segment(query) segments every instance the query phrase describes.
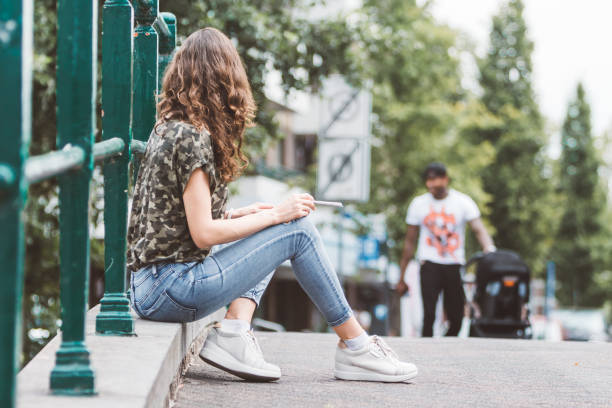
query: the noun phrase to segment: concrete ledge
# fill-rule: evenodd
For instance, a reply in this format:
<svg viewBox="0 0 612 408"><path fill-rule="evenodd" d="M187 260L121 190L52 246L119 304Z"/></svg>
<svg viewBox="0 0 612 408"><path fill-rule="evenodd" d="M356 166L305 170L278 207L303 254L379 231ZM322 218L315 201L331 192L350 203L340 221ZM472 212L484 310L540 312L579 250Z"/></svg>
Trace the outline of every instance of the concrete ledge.
<svg viewBox="0 0 612 408"><path fill-rule="evenodd" d="M181 374L187 367L192 357L196 355L207 333L207 325L216 320L222 320L225 310L221 309L205 318L195 322L185 324L153 322L141 319L134 315L136 336L130 337L99 335L95 334L95 318L99 311L99 305L87 312L86 342L90 355L92 367L95 373L95 388L98 395L87 397L54 396L50 393L49 384L50 373L55 363L55 353L60 346L61 338L57 336L31 361L18 373L18 384L17 407L24 407L109 407L166 407L170 398L175 391Z"/></svg>

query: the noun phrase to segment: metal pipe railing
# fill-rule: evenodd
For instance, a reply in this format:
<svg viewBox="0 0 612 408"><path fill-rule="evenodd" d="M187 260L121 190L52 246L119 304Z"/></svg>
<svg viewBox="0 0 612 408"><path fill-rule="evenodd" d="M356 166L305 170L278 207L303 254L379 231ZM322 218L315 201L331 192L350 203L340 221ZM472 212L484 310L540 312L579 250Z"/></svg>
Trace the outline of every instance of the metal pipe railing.
<svg viewBox="0 0 612 408"><path fill-rule="evenodd" d="M94 162L99 162L109 158L114 158L122 155L124 152L126 144L122 138L118 137L114 137L107 140L101 142L95 143L93 147L92 152L94 158Z"/></svg>
<svg viewBox="0 0 612 408"><path fill-rule="evenodd" d="M156 100L150 96L158 94L158 34L153 25L158 16L158 0L135 0L134 5L134 16L137 25L134 30L133 79L133 108L132 135L135 140L146 142L156 117ZM136 180L139 167L139 161L135 160L133 176Z"/></svg>
<svg viewBox="0 0 612 408"><path fill-rule="evenodd" d="M132 139L130 145L131 143L131 150L134 155L138 155L140 156L144 155L146 148L146 142L144 142L137 140Z"/></svg>
<svg viewBox="0 0 612 408"><path fill-rule="evenodd" d="M0 164L0 191L9 189L13 186L16 180L16 176L14 171L10 165L4 164Z"/></svg>
<svg viewBox="0 0 612 408"><path fill-rule="evenodd" d="M161 91L164 73L173 56L173 53L176 47L176 18L174 14L162 11L156 21L160 20L164 22L168 30L168 35L162 35L160 32L159 44L158 67L158 91Z"/></svg>
<svg viewBox="0 0 612 408"><path fill-rule="evenodd" d="M166 22L160 13L154 21L153 24L154 29L157 31L159 37L160 43L163 39L167 38L170 38L171 34L168 26Z"/></svg>
<svg viewBox="0 0 612 408"><path fill-rule="evenodd" d="M102 122L104 143L110 143L117 140L121 142L121 156L103 163L105 208L104 213L105 235L104 240L105 274L105 286L104 295L100 302L101 306L100 311L96 317L96 332L101 334L134 335L134 321L130 313L129 299L126 294L126 240L128 205L129 164L131 156L131 146L130 116L132 92L131 64L133 52L133 42L132 31L134 16L132 7L127 0L120 1L114 0L105 2L103 10L103 25L113 27L109 30L103 30L102 47L102 108L105 113Z"/></svg>
<svg viewBox="0 0 612 408"><path fill-rule="evenodd" d="M28 184L33 184L56 176L61 174L81 167L85 160L86 155L84 149L67 143L62 150L54 151L44 154L38 156L34 156L27 159L25 167L25 177Z"/></svg>
<svg viewBox="0 0 612 408"><path fill-rule="evenodd" d="M3 36L0 48L0 87L2 94L0 101L0 116L2 124L0 158L2 185L0 193L0 259L3 279L0 288L0 389L0 401L7 406L14 406L16 402L16 373L18 372L21 349L20 343L24 277L24 224L22 214L26 199L26 190L22 171L27 155L31 134L33 27L32 1L27 0L2 0L0 17Z"/></svg>
<svg viewBox="0 0 612 408"><path fill-rule="evenodd" d="M50 377L50 387L53 394L76 395L90 395L95 393L94 376L89 357L89 351L85 343L85 327L89 273L89 201L93 162L92 150L95 128L96 63L97 47L97 2L83 2L79 0L63 0L58 3L57 18L58 23L57 38L57 121L58 147L63 151L66 145L74 145L75 153L81 166L71 172L62 174L59 179L60 284L61 318L61 344L56 353L56 361Z"/></svg>
<svg viewBox="0 0 612 408"><path fill-rule="evenodd" d="M85 153L83 149L77 146L66 144L62 150L54 151L44 154L27 158L24 171L26 180L28 184L34 184L52 178L68 171L80 168L85 160ZM92 148L92 154L95 162L101 161L121 155L125 148L125 142L119 138L114 138L94 144ZM10 167L5 165L0 165L0 189L5 189L11 186L14 182L15 177L14 173Z"/></svg>
<svg viewBox="0 0 612 408"><path fill-rule="evenodd" d="M104 5L103 24L113 28L103 33L102 97L103 113L103 141L93 144L96 83L97 3L64 0L58 5L57 96L57 125L59 150L28 158L31 123L32 45L32 11L27 0L9 0L2 6L4 27L12 37L0 50L0 87L4 93L0 101L0 111L4 130L1 134L0 165L0 259L6 273L4 284L0 286L0 332L10 334L0 336L0 400L14 408L19 349L18 343L23 289L24 228L22 216L28 185L59 176L60 228L60 268L62 339L50 380L52 393L76 395L95 393L94 378L85 341L85 317L89 262L89 189L94 163L103 162L105 198L105 255L106 285L101 310L96 320L96 332L107 334L134 334L125 287L125 263L127 220L128 171L131 158L145 154L148 136L155 122L155 95L160 78L171 59L176 45L176 18L170 13L158 14L158 0L134 0L135 12L129 0L107 0ZM134 175L138 170L138 160L134 160ZM134 17L139 24L134 28Z"/></svg>

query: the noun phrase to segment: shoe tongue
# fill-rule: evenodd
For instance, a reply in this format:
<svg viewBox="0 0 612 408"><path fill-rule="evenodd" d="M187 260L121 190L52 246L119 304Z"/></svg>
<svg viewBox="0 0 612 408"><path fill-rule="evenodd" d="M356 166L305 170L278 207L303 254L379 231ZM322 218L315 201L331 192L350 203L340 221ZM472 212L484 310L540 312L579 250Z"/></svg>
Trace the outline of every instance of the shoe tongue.
<svg viewBox="0 0 612 408"><path fill-rule="evenodd" d="M385 353L384 352L378 345L374 344L371 348L370 351L374 356L379 357L385 357Z"/></svg>
<svg viewBox="0 0 612 408"><path fill-rule="evenodd" d="M382 339L376 336L373 336L371 342L371 352L375 355L379 357L388 357L393 360L397 358L396 357L391 349L386 345Z"/></svg>
<svg viewBox="0 0 612 408"><path fill-rule="evenodd" d="M259 354L263 356L262 350L261 349L252 331L251 330L247 330L249 331L246 331L246 335L249 341Z"/></svg>

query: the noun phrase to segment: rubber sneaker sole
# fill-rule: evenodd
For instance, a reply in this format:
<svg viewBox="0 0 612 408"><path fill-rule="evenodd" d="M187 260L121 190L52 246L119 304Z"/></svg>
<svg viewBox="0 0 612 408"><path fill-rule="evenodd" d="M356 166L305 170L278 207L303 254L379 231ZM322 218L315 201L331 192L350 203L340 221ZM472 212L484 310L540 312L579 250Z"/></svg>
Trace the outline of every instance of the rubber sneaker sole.
<svg viewBox="0 0 612 408"><path fill-rule="evenodd" d="M219 369L246 380L260 382L268 382L277 380L281 377L269 372L269 371L248 366L242 363L236 359L230 354L213 343L208 343L202 350L199 355L203 361Z"/></svg>
<svg viewBox="0 0 612 408"><path fill-rule="evenodd" d="M416 377L418 373L417 367L412 371L406 374L400 375L390 375L377 373L357 367L345 365L340 363L336 363L334 374L335 377L342 380L355 381L361 381L384 382L392 383L397 382L404 382L412 379Z"/></svg>

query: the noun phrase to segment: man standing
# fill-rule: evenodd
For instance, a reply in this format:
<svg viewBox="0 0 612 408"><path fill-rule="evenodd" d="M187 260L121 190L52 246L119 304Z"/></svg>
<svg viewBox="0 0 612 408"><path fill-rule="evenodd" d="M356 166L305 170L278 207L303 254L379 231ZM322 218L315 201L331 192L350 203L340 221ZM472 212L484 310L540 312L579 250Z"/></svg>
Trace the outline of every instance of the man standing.
<svg viewBox="0 0 612 408"><path fill-rule="evenodd" d="M417 259L421 264L420 274L423 309L423 320L422 337L429 337L433 336L433 325L435 318L435 310L440 291L444 294L443 306L450 324L446 336L456 336L460 330L464 311L464 295L459 267L465 263L465 224L469 223L485 253L495 251L495 247L481 220L479 208L470 197L458 191L448 188L449 180L444 164L434 162L428 165L422 175L428 192L415 198L408 208L406 221L408 225L400 267L401 275L396 290L401 296L409 290L404 280L406 269L415 252L417 237L419 237Z"/></svg>

